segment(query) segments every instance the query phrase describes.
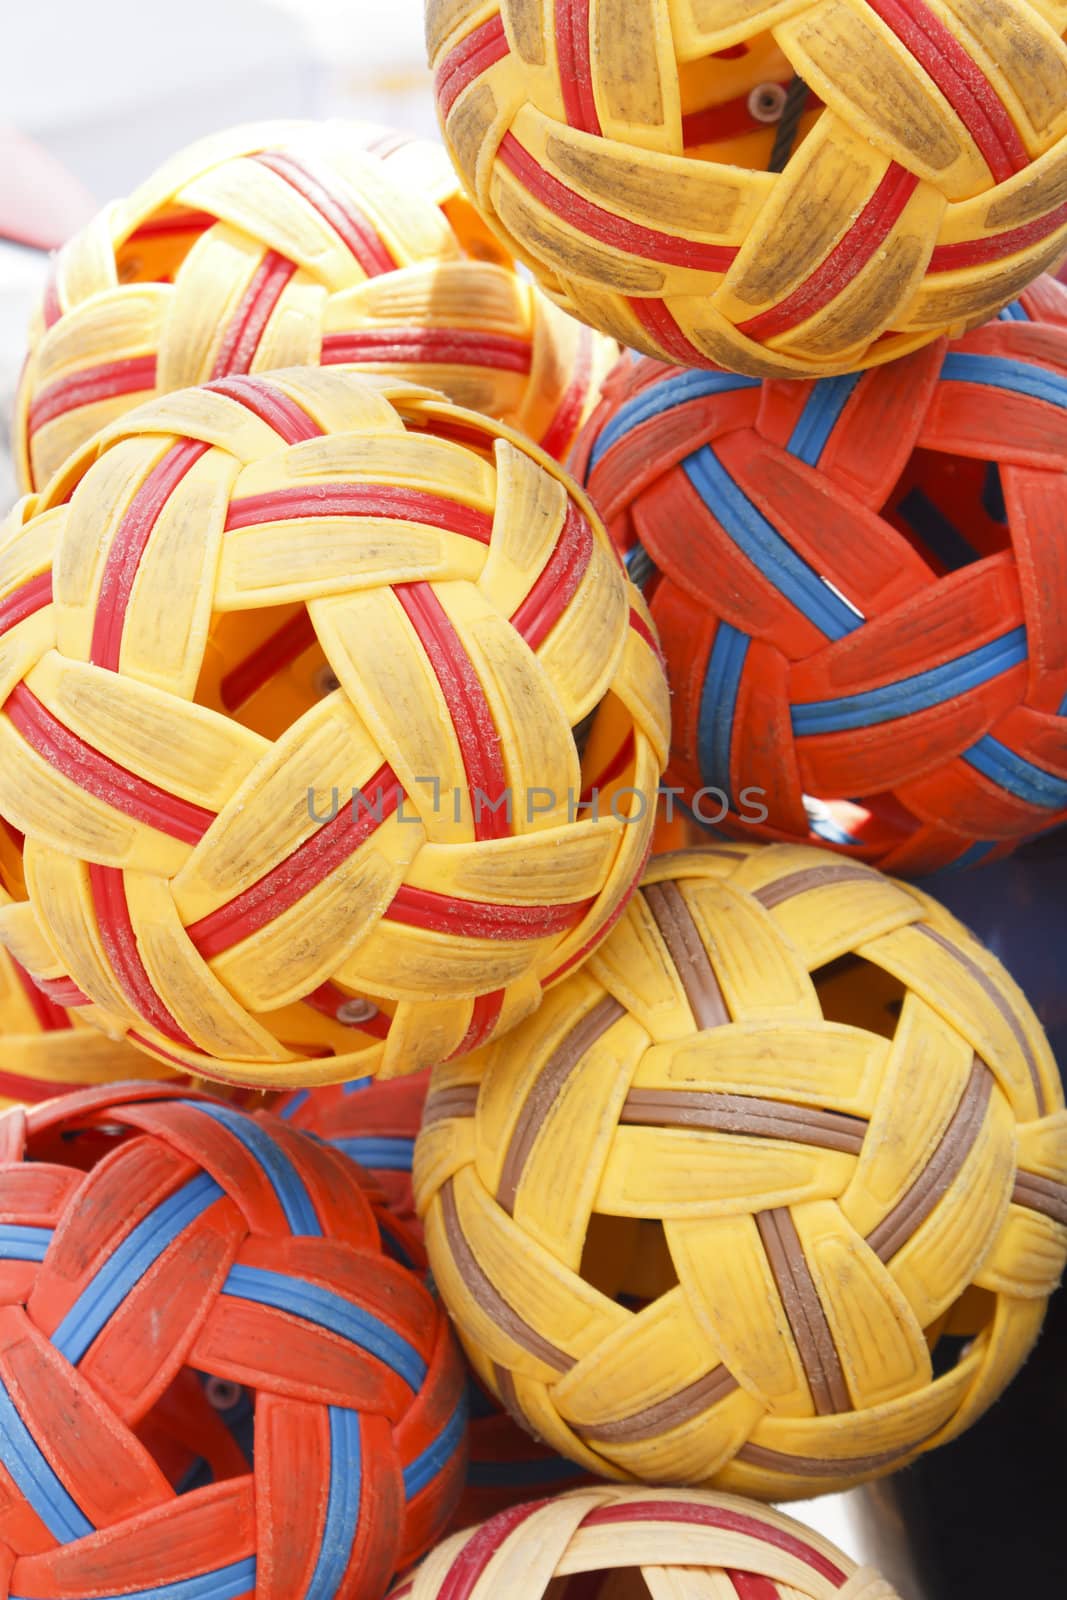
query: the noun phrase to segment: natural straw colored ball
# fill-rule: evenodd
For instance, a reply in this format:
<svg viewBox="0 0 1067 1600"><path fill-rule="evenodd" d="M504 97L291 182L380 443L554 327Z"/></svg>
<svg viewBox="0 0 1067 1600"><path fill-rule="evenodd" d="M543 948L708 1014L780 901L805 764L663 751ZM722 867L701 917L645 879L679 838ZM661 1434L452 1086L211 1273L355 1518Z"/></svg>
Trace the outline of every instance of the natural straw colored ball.
<svg viewBox="0 0 1067 1600"><path fill-rule="evenodd" d="M173 1072L163 1063L150 1061L121 1037L121 1028L108 1017L99 1017L100 1027L87 1025L85 999L73 985L49 984L39 987L22 966L0 948L0 1110L15 1105L36 1103L62 1093L131 1077L170 1078ZM114 1027L115 1038L104 1030Z"/></svg>
<svg viewBox="0 0 1067 1600"><path fill-rule="evenodd" d="M620 362L571 459L651 608L663 646L672 692L672 746L667 775L702 821L753 835L821 843L907 876L1007 855L1023 840L1067 821L1067 569L1062 555L1067 512L1067 290L1045 276L996 319L953 345L944 340L883 369L810 383L756 381L720 372L685 373L649 360Z"/></svg>
<svg viewBox="0 0 1067 1600"><path fill-rule="evenodd" d="M859 1567L828 1541L789 1517L735 1497L695 1490L633 1490L601 1486L515 1508L445 1541L390 1592L394 1600L564 1600L713 1600L859 1600L896 1600L895 1591L873 1568Z"/></svg>
<svg viewBox="0 0 1067 1600"><path fill-rule="evenodd" d="M667 737L667 690L647 614L585 497L556 464L517 434L426 392L316 368L266 378L234 378L150 402L97 437L36 502L22 502L1 535L0 813L26 840L3 869L0 939L35 978L70 981L157 1058L186 1071L262 1088L398 1075L472 1048L515 1022L602 938L642 871Z"/></svg>
<svg viewBox="0 0 1067 1600"><path fill-rule="evenodd" d="M493 229L531 268L556 301L628 345L684 366L716 365L758 376L827 375L883 362L986 317L1067 252L1063 173L1067 152L1067 53L1063 12L1028 0L1001 0L995 7L833 0L713 4L702 0L577 0L427 0L427 38L440 117L453 158Z"/></svg>
<svg viewBox="0 0 1067 1600"><path fill-rule="evenodd" d="M330 1600L379 1600L389 1582L442 1536L463 1479L466 1420L462 1364L443 1309L420 1277L392 1258L378 1207L362 1189L358 1170L340 1154L276 1122L173 1087L125 1083L56 1099L0 1118L3 1200L0 1248L0 1467L5 1488L0 1553L4 1596L64 1595L74 1600L133 1594L229 1600L265 1592ZM244 1391L252 1410L246 1438L234 1437L210 1401Z"/></svg>
<svg viewBox="0 0 1067 1600"><path fill-rule="evenodd" d="M538 1436L594 1471L617 1478L721 1487L772 1499L810 1496L882 1474L962 1432L999 1395L1032 1346L1067 1256L1067 1124L1059 1075L1040 1026L1024 996L993 956L932 899L867 867L804 846L722 844L656 857L609 941L508 1040L434 1072L413 1173L433 1274L479 1376Z"/></svg>
<svg viewBox="0 0 1067 1600"><path fill-rule="evenodd" d="M169 161L130 196L109 206L60 251L31 330L31 350L18 393L15 441L23 488L40 487L88 437L147 398L224 377L308 364L347 365L429 385L455 401L515 425L562 459L617 351L613 343L570 319L517 274L462 192L442 147L365 123L254 124L201 140Z"/></svg>

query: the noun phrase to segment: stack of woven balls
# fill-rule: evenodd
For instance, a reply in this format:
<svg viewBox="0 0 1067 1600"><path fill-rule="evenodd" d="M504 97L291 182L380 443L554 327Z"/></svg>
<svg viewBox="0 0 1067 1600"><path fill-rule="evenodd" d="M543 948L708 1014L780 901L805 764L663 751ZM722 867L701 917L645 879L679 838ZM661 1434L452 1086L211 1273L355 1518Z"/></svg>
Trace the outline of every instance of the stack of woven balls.
<svg viewBox="0 0 1067 1600"><path fill-rule="evenodd" d="M807 1498L895 1471L970 1426L1003 1391L1035 1342L1067 1256L1067 1118L1058 1070L1031 1005L995 957L909 877L1000 857L1067 818L1067 290L1040 274L1067 254L1067 47L1048 8L1007 0L994 12L891 2L729 8L632 0L428 0L426 32L446 150L374 126L296 123L237 129L184 151L62 249L32 327L15 428L25 494L0 529L0 1097L0 1596L294 1600L891 1598L886 1582L759 1501Z"/></svg>

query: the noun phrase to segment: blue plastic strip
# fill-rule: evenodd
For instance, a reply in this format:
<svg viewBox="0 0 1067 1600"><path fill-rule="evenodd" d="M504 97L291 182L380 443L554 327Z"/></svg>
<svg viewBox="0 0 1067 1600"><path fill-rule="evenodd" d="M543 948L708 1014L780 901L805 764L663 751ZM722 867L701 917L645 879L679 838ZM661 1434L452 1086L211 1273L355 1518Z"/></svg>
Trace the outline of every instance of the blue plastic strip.
<svg viewBox="0 0 1067 1600"><path fill-rule="evenodd" d="M108 1321L144 1275L182 1231L223 1195L223 1189L203 1172L171 1194L138 1223L84 1288L51 1336L54 1347L72 1364L77 1364Z"/></svg>
<svg viewBox="0 0 1067 1600"><path fill-rule="evenodd" d="M1016 301L1002 308L998 314L998 320L1010 321L1030 321L1029 316L1021 302Z"/></svg>
<svg viewBox="0 0 1067 1600"><path fill-rule="evenodd" d="M996 847L996 843L980 841L967 848L953 861L940 870L948 872L962 871L978 864L989 856Z"/></svg>
<svg viewBox="0 0 1067 1600"><path fill-rule="evenodd" d="M413 1164L414 1139L363 1136L330 1140L333 1146L360 1164L370 1169L410 1172Z"/></svg>
<svg viewBox="0 0 1067 1600"><path fill-rule="evenodd" d="M94 1527L68 1492L41 1451L10 1397L5 1384L0 1381L0 1450L5 1468L25 1498L58 1544L66 1544L93 1533Z"/></svg>
<svg viewBox="0 0 1067 1600"><path fill-rule="evenodd" d="M369 1088L375 1080L370 1076L363 1076L358 1078L351 1080L342 1085L342 1094L347 1095Z"/></svg>
<svg viewBox="0 0 1067 1600"><path fill-rule="evenodd" d="M97 1596L94 1600L238 1600L239 1596L254 1595L256 1580L256 1562L254 1557L247 1557L226 1567L194 1577L135 1591L124 1590L119 1594ZM9 1600L26 1600L13 1594Z"/></svg>
<svg viewBox="0 0 1067 1600"><path fill-rule="evenodd" d="M960 352L950 353L945 356L941 374L943 381L965 381L1003 389L1049 403L1061 408L1067 407L1067 379L1042 367L1006 358Z"/></svg>
<svg viewBox="0 0 1067 1600"><path fill-rule="evenodd" d="M921 489L914 487L899 502L897 513L947 571L954 571L973 563L977 558L977 553L957 528Z"/></svg>
<svg viewBox="0 0 1067 1600"><path fill-rule="evenodd" d="M730 756L737 697L742 673L750 641L748 637L727 623L720 622L717 628L702 688L698 720L698 758L702 777L708 786L720 788L729 798L731 792Z"/></svg>
<svg viewBox="0 0 1067 1600"><path fill-rule="evenodd" d="M360 1425L359 1413L332 1404L329 1409L330 1451L330 1473L327 1507L317 1561L302 1600L335 1600L342 1591L341 1586L356 1538L360 1515L362 1471Z"/></svg>
<svg viewBox="0 0 1067 1600"><path fill-rule="evenodd" d="M798 737L868 726L905 717L972 690L1024 661L1027 654L1025 626L1020 627L956 659L888 685L832 700L796 704L791 709L793 731Z"/></svg>
<svg viewBox="0 0 1067 1600"><path fill-rule="evenodd" d="M1013 795L1029 804L1051 810L1067 808L1067 781L1033 764L990 735L986 735L961 755L965 762Z"/></svg>
<svg viewBox="0 0 1067 1600"><path fill-rule="evenodd" d="M289 1120L293 1118L298 1110L302 1108L309 1098L310 1091L305 1089L297 1092L280 1108L275 1110L273 1114L284 1120Z"/></svg>
<svg viewBox="0 0 1067 1600"><path fill-rule="evenodd" d="M810 395L801 412L787 446L788 451L809 465L816 465L848 400L863 375L857 372L817 381L814 385Z"/></svg>
<svg viewBox="0 0 1067 1600"><path fill-rule="evenodd" d="M218 1122L239 1141L259 1164L272 1186L289 1225L296 1236L321 1236L323 1230L306 1186L291 1162L268 1132L248 1116L227 1106L204 1102L187 1102L197 1110Z"/></svg>
<svg viewBox="0 0 1067 1600"><path fill-rule="evenodd" d="M0 1260L43 1261L53 1237L53 1230L43 1227L9 1224L0 1225Z"/></svg>
<svg viewBox="0 0 1067 1600"><path fill-rule="evenodd" d="M838 639L860 627L863 620L797 554L739 488L708 445L703 447L681 463L686 476L713 516L760 572L828 638Z"/></svg>
<svg viewBox="0 0 1067 1600"><path fill-rule="evenodd" d="M727 373L689 370L651 386L623 405L603 428L590 453L589 468L594 467L607 451L625 435L653 417L685 403L719 393L727 393L757 386L760 380Z"/></svg>
<svg viewBox="0 0 1067 1600"><path fill-rule="evenodd" d="M468 1420L467 1401L464 1393L444 1428L419 1456L403 1470L403 1479L406 1498L411 1500L442 1471L458 1450L464 1437Z"/></svg>
<svg viewBox="0 0 1067 1600"><path fill-rule="evenodd" d="M231 1269L223 1286L223 1293L277 1309L329 1330L376 1357L395 1372L416 1392L426 1377L426 1364L412 1345L376 1317L338 1295L311 1282L266 1269L235 1265Z"/></svg>

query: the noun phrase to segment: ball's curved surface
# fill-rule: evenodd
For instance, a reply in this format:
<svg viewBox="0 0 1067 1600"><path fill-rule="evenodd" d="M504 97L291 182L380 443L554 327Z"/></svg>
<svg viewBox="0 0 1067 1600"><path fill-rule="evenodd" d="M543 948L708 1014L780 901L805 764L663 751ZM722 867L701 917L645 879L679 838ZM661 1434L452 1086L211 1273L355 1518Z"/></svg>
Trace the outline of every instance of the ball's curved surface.
<svg viewBox="0 0 1067 1600"><path fill-rule="evenodd" d="M951 344L943 341L881 370L808 384L755 382L725 373L686 373L648 361L620 362L571 459L651 605L668 663L673 719L669 776L707 823L736 827L743 837L808 838L909 876L995 857L1067 819L1067 583L1062 555L1067 514L1067 290L1046 276L990 324Z"/></svg>
<svg viewBox="0 0 1067 1600"><path fill-rule="evenodd" d="M347 365L425 384L522 429L556 457L565 455L616 352L613 342L570 319L521 277L463 194L441 146L367 123L281 123L240 127L198 142L171 159L128 197L109 206L60 251L31 329L30 350L16 404L15 451L24 488L39 488L88 437L146 399L227 376L312 364Z"/></svg>
<svg viewBox="0 0 1067 1600"><path fill-rule="evenodd" d="M558 302L633 348L684 366L717 365L763 377L827 374L883 362L986 317L1067 252L1061 173L1067 151L1067 56L1062 16L1028 0L1009 0L995 9L875 0L712 5L700 0L591 1L427 0L427 39L440 117L454 161L486 218Z"/></svg>
<svg viewBox="0 0 1067 1600"><path fill-rule="evenodd" d="M667 695L653 630L599 520L563 470L517 434L426 392L318 369L260 378L234 378L151 402L97 437L39 500L20 503L0 539L6 585L0 753L0 813L25 841L3 868L0 940L36 976L63 977L124 1024L131 1040L171 1066L262 1089L404 1073L473 1047L517 1020L602 937L638 879L653 823L656 782L666 752Z"/></svg>
<svg viewBox="0 0 1067 1600"><path fill-rule="evenodd" d="M0 1543L9 1592L90 1596L161 1592L242 1595L262 1590L371 1600L442 1534L463 1478L465 1417L462 1365L444 1312L418 1277L391 1257L356 1169L341 1156L262 1114L253 1118L204 1096L130 1083L73 1095L0 1119L5 1222L0 1249L0 1350L4 1419L0 1450L6 1493Z"/></svg>
<svg viewBox="0 0 1067 1600"><path fill-rule="evenodd" d="M609 942L507 1041L435 1071L416 1150L415 1189L434 1276L478 1374L532 1430L593 1471L620 1478L720 1487L769 1499L807 1497L887 1472L964 1430L997 1397L1031 1348L1067 1257L1067 1124L1059 1075L1038 1021L1008 973L935 901L871 868L804 847L722 844L655 858Z"/></svg>
<svg viewBox="0 0 1067 1600"><path fill-rule="evenodd" d="M391 1590L390 1600L441 1600L461 1592L465 1600L494 1600L505 1593L516 1600L579 1600L594 1593L600 1600L643 1600L650 1595L686 1600L737 1594L763 1600L894 1600L896 1591L870 1567L859 1567L831 1543L789 1517L739 1498L697 1490L631 1490L605 1485L518 1507L457 1534L434 1550L415 1572Z"/></svg>

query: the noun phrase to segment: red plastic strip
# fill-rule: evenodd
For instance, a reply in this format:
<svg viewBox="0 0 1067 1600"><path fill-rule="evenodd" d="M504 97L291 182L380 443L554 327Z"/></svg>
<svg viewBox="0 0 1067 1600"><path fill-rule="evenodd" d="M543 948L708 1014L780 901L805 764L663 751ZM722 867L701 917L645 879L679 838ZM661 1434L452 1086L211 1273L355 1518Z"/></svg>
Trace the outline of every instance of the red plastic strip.
<svg viewBox="0 0 1067 1600"><path fill-rule="evenodd" d="M727 1575L735 1590L738 1600L781 1600L781 1592L777 1584L766 1576L727 1569Z"/></svg>
<svg viewBox="0 0 1067 1600"><path fill-rule="evenodd" d="M23 1076L18 1074L0 1071L0 1096L19 1102L36 1104L55 1097L60 1092L67 1094L90 1088L90 1084L73 1082L60 1085L54 1080Z"/></svg>
<svg viewBox="0 0 1067 1600"><path fill-rule="evenodd" d="M71 782L118 811L183 842L196 844L214 820L214 812L162 789L101 753L56 719L24 683L18 683L2 709L28 745Z"/></svg>
<svg viewBox="0 0 1067 1600"><path fill-rule="evenodd" d="M448 1059L460 1057L481 1046L491 1037L501 1014L504 996L504 990L495 990L475 998L467 1031L459 1044Z"/></svg>
<svg viewBox="0 0 1067 1600"><path fill-rule="evenodd" d="M363 787L366 804L341 803L335 818L321 826L287 857L242 893L189 926L186 931L202 957L207 961L247 938L302 899L355 852L385 818L393 814L402 797L401 785L389 765L382 765Z"/></svg>
<svg viewBox="0 0 1067 1600"><path fill-rule="evenodd" d="M28 580L0 601L0 636L30 616L51 603L53 596L51 571L46 571Z"/></svg>
<svg viewBox="0 0 1067 1600"><path fill-rule="evenodd" d="M290 445L322 436L323 430L303 407L274 385L258 378L234 374L213 380L206 387L238 402L264 422Z"/></svg>
<svg viewBox="0 0 1067 1600"><path fill-rule="evenodd" d="M268 251L259 263L224 334L212 374L213 381L234 374L246 374L250 371L260 340L285 288L297 270L295 264L274 251Z"/></svg>
<svg viewBox="0 0 1067 1600"><path fill-rule="evenodd" d="M61 1009L76 1008L92 1004L91 1000L69 976L55 979L41 979L35 980L37 988Z"/></svg>
<svg viewBox="0 0 1067 1600"><path fill-rule="evenodd" d="M500 736L482 686L461 639L430 584L421 582L396 586L393 590L420 642L440 686L460 749L471 800L475 840L481 841L508 837L512 831L505 807L493 808L506 794L506 776L500 746Z"/></svg>
<svg viewBox="0 0 1067 1600"><path fill-rule="evenodd" d="M486 513L444 496L385 485L353 483L331 483L315 489L295 488L273 491L232 501L226 523L226 532L257 526L263 523L322 517L371 517L417 522L473 539L488 546L492 535L493 519Z"/></svg>
<svg viewBox="0 0 1067 1600"><path fill-rule="evenodd" d="M177 232L202 232L217 224L218 218L215 214L203 211L185 210L156 215L146 219L129 236L130 241L158 235L165 235Z"/></svg>
<svg viewBox="0 0 1067 1600"><path fill-rule="evenodd" d="M403 884L385 914L390 920L426 930L458 936L499 940L537 939L560 934L582 919L593 900L555 905L516 905L462 899Z"/></svg>
<svg viewBox="0 0 1067 1600"><path fill-rule="evenodd" d="M822 262L794 291L776 305L737 325L738 332L753 340L764 341L784 332L817 313L847 287L884 241L899 218L917 186L918 178L892 162L877 187L855 221Z"/></svg>
<svg viewBox="0 0 1067 1600"><path fill-rule="evenodd" d="M555 31L558 77L567 122L573 128L600 136L602 131L596 106L590 55L590 0L555 0Z"/></svg>
<svg viewBox="0 0 1067 1600"><path fill-rule="evenodd" d="M541 1500L513 1507L499 1513L472 1533L460 1548L440 1584L438 1591L438 1600L469 1600L494 1555L526 1520L550 1502Z"/></svg>
<svg viewBox="0 0 1067 1600"><path fill-rule="evenodd" d="M928 268L930 274L963 269L971 266L1007 257L1048 236L1067 224L1067 202L1049 213L1017 228L984 237L961 241L935 247Z"/></svg>
<svg viewBox="0 0 1067 1600"><path fill-rule="evenodd" d="M1031 162L1011 115L975 61L941 20L919 0L868 0L872 10L879 15L936 85L970 133L997 183L1003 182Z"/></svg>
<svg viewBox="0 0 1067 1600"><path fill-rule="evenodd" d="M557 460L562 460L579 427L592 376L593 336L590 328L581 325L570 380L553 416L540 440L541 447Z"/></svg>
<svg viewBox="0 0 1067 1600"><path fill-rule="evenodd" d="M464 38L444 59L434 75L434 92L442 119L446 119L460 95L482 74L510 52L502 18L496 14Z"/></svg>
<svg viewBox="0 0 1067 1600"><path fill-rule="evenodd" d="M691 342L682 331L673 315L662 300L649 298L628 297L628 303L641 324L673 361L683 365L710 366L707 359Z"/></svg>
<svg viewBox="0 0 1067 1600"><path fill-rule="evenodd" d="M32 435L52 420L72 410L104 400L133 393L151 391L155 388L157 367L155 355L119 359L77 371L42 389L30 405L28 416L28 429Z"/></svg>
<svg viewBox="0 0 1067 1600"><path fill-rule="evenodd" d="M89 658L94 665L114 671L118 669L123 626L133 586L141 560L155 525L168 499L191 468L209 448L199 441L183 440L171 447L145 480L131 501L111 541L98 594Z"/></svg>
<svg viewBox="0 0 1067 1600"><path fill-rule="evenodd" d="M11 964L20 985L33 1011L40 1028L47 1032L70 1029L73 1023L62 1005L57 1004L45 988L37 983L20 963L11 957Z"/></svg>
<svg viewBox="0 0 1067 1600"><path fill-rule="evenodd" d="M127 999L140 1015L162 1034L176 1043L195 1050L196 1046L175 1020L154 988L141 960L135 931L129 913L122 870L90 862L89 867L90 886L101 938L108 961Z"/></svg>
<svg viewBox="0 0 1067 1600"><path fill-rule="evenodd" d="M316 643L317 633L305 608L294 616L221 678L219 690L220 699L225 709L231 712L243 705L261 688Z"/></svg>
<svg viewBox="0 0 1067 1600"><path fill-rule="evenodd" d="M526 373L530 372L532 357L529 341L516 336L484 333L477 330L421 328L364 329L326 335L322 341L321 360L323 365L379 362L383 363L430 364L472 366Z"/></svg>
<svg viewBox="0 0 1067 1600"><path fill-rule="evenodd" d="M621 251L647 259L688 268L725 272L736 258L738 247L705 243L673 236L618 216L579 195L541 167L510 131L504 137L499 148L499 155L504 164L529 193L549 210L588 236Z"/></svg>
<svg viewBox="0 0 1067 1600"><path fill-rule="evenodd" d="M539 647L569 605L589 565L593 548L592 528L575 504L570 502L556 545L536 581L509 620L534 651Z"/></svg>
<svg viewBox="0 0 1067 1600"><path fill-rule="evenodd" d="M368 277L384 274L394 270L399 264L371 220L361 212L349 194L330 187L325 178L289 153L271 151L259 154L255 159L285 181L314 209L339 237Z"/></svg>

